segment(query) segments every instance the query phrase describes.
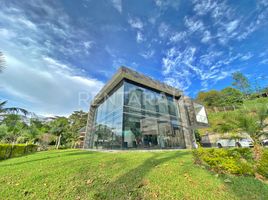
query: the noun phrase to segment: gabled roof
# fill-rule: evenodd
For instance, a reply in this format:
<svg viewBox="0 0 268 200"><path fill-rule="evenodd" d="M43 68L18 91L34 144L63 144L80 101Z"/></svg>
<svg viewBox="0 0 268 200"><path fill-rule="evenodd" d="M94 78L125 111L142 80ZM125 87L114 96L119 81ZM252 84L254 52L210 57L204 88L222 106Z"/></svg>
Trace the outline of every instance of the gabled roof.
<svg viewBox="0 0 268 200"><path fill-rule="evenodd" d="M98 104L104 97L112 91L114 87L115 87L124 79L126 79L152 89L161 92L166 93L175 97L179 97L182 95L182 91L156 80L137 72L124 66L119 68L119 69L116 73L111 79L112 80L108 81L98 94L97 94L92 103L93 106Z"/></svg>

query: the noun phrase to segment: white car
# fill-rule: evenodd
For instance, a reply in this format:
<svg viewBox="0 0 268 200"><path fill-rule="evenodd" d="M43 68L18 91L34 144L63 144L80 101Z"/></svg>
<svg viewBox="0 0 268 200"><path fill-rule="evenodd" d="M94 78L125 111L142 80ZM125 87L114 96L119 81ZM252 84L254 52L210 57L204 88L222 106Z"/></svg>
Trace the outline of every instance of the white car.
<svg viewBox="0 0 268 200"><path fill-rule="evenodd" d="M262 141L263 146L268 146L268 139L266 139Z"/></svg>
<svg viewBox="0 0 268 200"><path fill-rule="evenodd" d="M216 144L218 148L229 147L253 147L253 143L252 139L244 138L240 139L219 139L216 143Z"/></svg>

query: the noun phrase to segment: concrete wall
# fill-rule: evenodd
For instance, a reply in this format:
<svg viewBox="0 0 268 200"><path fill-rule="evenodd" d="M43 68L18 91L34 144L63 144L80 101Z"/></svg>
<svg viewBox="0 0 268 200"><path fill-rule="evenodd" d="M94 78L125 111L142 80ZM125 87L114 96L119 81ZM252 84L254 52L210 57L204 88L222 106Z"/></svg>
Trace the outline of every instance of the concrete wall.
<svg viewBox="0 0 268 200"><path fill-rule="evenodd" d="M91 104L88 115L86 130L86 133L84 141L84 147L82 148L89 149L87 148L92 148L93 146L93 136L94 138L93 132L94 118L96 110L96 106L92 106Z"/></svg>

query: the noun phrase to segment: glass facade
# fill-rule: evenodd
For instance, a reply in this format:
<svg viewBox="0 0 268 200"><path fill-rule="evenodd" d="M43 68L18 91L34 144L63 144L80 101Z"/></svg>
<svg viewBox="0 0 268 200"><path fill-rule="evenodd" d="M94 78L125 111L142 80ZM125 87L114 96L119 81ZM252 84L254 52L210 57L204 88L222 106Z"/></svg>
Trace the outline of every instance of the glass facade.
<svg viewBox="0 0 268 200"><path fill-rule="evenodd" d="M140 86L134 83L123 81L119 87L115 89L115 91L99 105L96 111L94 122L94 139L93 144L94 148L106 148L110 149L127 148L176 148L184 146L184 141L182 129L180 125L180 114L178 106L175 99L171 96Z"/></svg>
<svg viewBox="0 0 268 200"><path fill-rule="evenodd" d="M98 107L95 113L94 122L93 135L94 133L93 142L93 146L96 148L105 148L109 149L116 148L121 148L122 144L122 130L123 110L124 90L123 92L124 86L122 85L114 91L111 95L107 95L107 97Z"/></svg>

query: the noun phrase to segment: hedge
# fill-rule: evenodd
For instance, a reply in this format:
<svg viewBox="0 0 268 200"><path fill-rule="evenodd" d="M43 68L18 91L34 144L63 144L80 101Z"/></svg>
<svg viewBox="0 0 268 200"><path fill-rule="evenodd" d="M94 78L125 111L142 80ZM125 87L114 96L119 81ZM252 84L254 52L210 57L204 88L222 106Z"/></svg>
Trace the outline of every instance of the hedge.
<svg viewBox="0 0 268 200"><path fill-rule="evenodd" d="M27 144L13 144L15 145L9 144L0 144L0 160L7 159L9 158L21 156L26 154L36 152L38 147L37 145L31 144L25 145Z"/></svg>
<svg viewBox="0 0 268 200"><path fill-rule="evenodd" d="M254 163L251 149L247 148L243 148L223 149L219 149L213 148L209 149L199 148L199 149L193 151L194 155L195 163L203 165L216 172L217 173L227 173L239 175L254 175L253 166Z"/></svg>
<svg viewBox="0 0 268 200"><path fill-rule="evenodd" d="M262 157L257 166L257 172L263 176L267 178L268 178L268 149L265 149L263 153Z"/></svg>
<svg viewBox="0 0 268 200"><path fill-rule="evenodd" d="M209 169L218 173L227 173L239 175L254 175L255 172L254 167L255 162L253 159L252 149L248 148L238 148L218 149L214 148L208 149L200 148L193 151L195 163L201 165L208 167ZM256 171L259 174L268 179L268 149L263 149L263 154L260 160L258 161Z"/></svg>

